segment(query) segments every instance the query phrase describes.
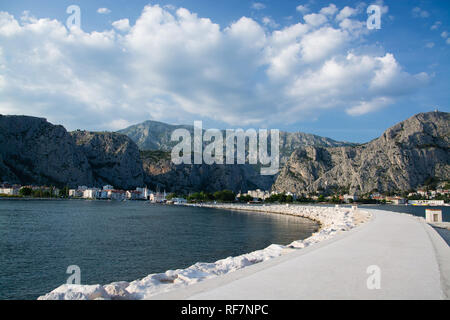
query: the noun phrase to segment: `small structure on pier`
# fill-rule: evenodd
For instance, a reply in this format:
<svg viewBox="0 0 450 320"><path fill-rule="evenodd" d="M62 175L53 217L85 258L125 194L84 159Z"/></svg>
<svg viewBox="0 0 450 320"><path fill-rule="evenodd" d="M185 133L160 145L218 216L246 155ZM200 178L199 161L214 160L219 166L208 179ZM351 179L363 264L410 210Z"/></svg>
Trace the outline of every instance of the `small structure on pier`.
<svg viewBox="0 0 450 320"><path fill-rule="evenodd" d="M429 223L441 223L442 221L442 210L436 209L426 209L426 221Z"/></svg>

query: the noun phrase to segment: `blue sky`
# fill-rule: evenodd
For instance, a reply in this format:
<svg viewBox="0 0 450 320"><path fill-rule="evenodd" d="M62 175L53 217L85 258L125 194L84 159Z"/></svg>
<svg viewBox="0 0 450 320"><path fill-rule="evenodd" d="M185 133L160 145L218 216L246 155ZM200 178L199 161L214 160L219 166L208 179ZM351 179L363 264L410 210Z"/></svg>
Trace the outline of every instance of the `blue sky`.
<svg viewBox="0 0 450 320"><path fill-rule="evenodd" d="M391 0L379 1L239 1L235 0L105 1L8 1L0 0L0 114L23 114L44 117L69 129L115 130L149 119L172 123L192 124L194 120L203 120L205 127L230 128L254 128L267 127L290 131L303 131L346 141L365 142L377 137L388 127L417 113L435 110L449 111L450 65L450 2L445 0L417 1ZM381 30L366 30L367 8L371 4L379 5L382 10ZM81 8L81 30L68 30L66 7L76 4Z"/></svg>

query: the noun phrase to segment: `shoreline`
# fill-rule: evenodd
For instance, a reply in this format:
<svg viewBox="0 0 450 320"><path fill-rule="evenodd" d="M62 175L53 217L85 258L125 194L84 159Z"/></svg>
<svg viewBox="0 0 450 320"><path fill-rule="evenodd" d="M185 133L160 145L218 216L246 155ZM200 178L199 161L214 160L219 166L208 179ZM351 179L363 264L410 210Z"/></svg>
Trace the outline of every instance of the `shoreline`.
<svg viewBox="0 0 450 320"><path fill-rule="evenodd" d="M368 212L341 207L325 207L290 205L266 205L257 207L249 205L235 204L210 204L194 205L188 204L184 206L204 207L230 211L244 211L286 215L306 218L319 223L319 229L308 238L294 241L287 245L272 244L266 248L234 257L230 257L211 263L205 263L199 262L185 269L169 270L164 273L151 274L143 278L130 282L115 282L105 285L74 285L64 284L49 293L39 297L38 300L78 300L113 299L147 300L157 295L169 292L240 270L250 266L288 254L324 241L344 232L349 231L370 220L371 216Z"/></svg>

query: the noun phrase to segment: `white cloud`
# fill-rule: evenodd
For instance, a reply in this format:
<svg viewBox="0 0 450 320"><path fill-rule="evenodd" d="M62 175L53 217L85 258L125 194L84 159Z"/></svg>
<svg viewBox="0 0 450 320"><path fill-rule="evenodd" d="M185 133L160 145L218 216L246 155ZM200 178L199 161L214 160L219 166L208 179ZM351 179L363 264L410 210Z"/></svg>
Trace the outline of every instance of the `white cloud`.
<svg viewBox="0 0 450 320"><path fill-rule="evenodd" d="M251 8L257 10L261 10L266 8L266 5L262 4L264 3L255 2L253 4L252 2Z"/></svg>
<svg viewBox="0 0 450 320"><path fill-rule="evenodd" d="M111 13L111 10L107 8L99 8L97 11L97 13L102 14L107 14Z"/></svg>
<svg viewBox="0 0 450 320"><path fill-rule="evenodd" d="M341 21L352 16L356 15L358 12L358 10L347 6L343 8L336 17L337 22L338 21Z"/></svg>
<svg viewBox="0 0 450 320"><path fill-rule="evenodd" d="M446 44L450 45L450 39L449 37L446 41Z"/></svg>
<svg viewBox="0 0 450 320"><path fill-rule="evenodd" d="M434 47L435 45L435 43L433 42L428 42L425 46L426 48L430 48L430 49Z"/></svg>
<svg viewBox="0 0 450 320"><path fill-rule="evenodd" d="M412 9L412 13L413 17L418 18L426 18L430 17L430 13L428 11L424 10L419 7L416 7Z"/></svg>
<svg viewBox="0 0 450 320"><path fill-rule="evenodd" d="M116 21L112 23L112 26L118 30L121 31L125 32L129 30L130 30L131 26L130 28L129 20L127 19L122 19L117 21Z"/></svg>
<svg viewBox="0 0 450 320"><path fill-rule="evenodd" d="M378 110L385 100L385 107L404 95L412 94L427 83L429 76L423 73L413 75L406 72L391 53L356 54L365 32L354 33L350 31L365 22L348 17L337 23L334 18L322 24L311 23L312 19L326 15L318 13L307 23L298 23L274 30L264 28L264 24L244 16L227 26L222 27L183 8L174 11L150 5L145 7L133 26L126 18L115 22L112 29L101 32L68 31L61 21L29 17L20 21L4 11L0 13L0 86L1 94L0 113L17 113L48 117L51 122L64 124L70 129L82 128L94 130L114 129L151 118L163 121L189 123L195 119L210 119L234 125L273 125L297 122L312 114L319 115L322 109L331 109L355 115Z"/></svg>
<svg viewBox="0 0 450 320"><path fill-rule="evenodd" d="M335 4L331 4L327 7L325 7L320 10L320 13L326 15L330 15L332 16L336 14L338 10L338 9Z"/></svg>
<svg viewBox="0 0 450 320"><path fill-rule="evenodd" d="M347 109L346 111L349 115L356 116L363 115L372 112L376 111L387 106L392 103L392 100L388 98L384 97L379 97L381 98L377 98L370 101L363 101L356 105L352 107Z"/></svg>
<svg viewBox="0 0 450 320"><path fill-rule="evenodd" d="M436 30L441 26L442 22L440 21L436 21L432 26L430 29L432 30Z"/></svg>
<svg viewBox="0 0 450 320"><path fill-rule="evenodd" d="M264 17L263 17L262 21L264 25L269 26L267 27L275 28L279 27L279 23L278 25L271 17L266 17L268 16Z"/></svg>
<svg viewBox="0 0 450 320"><path fill-rule="evenodd" d="M325 15L321 14L317 14L313 13L313 14L306 15L303 17L306 23L307 23L315 27L319 26L327 22L327 18Z"/></svg>
<svg viewBox="0 0 450 320"><path fill-rule="evenodd" d="M307 13L308 11L309 13L309 9L307 5L298 5L296 8L297 11L303 14Z"/></svg>
<svg viewBox="0 0 450 320"><path fill-rule="evenodd" d="M445 39L449 37L449 33L446 31L445 31L441 33L441 37Z"/></svg>

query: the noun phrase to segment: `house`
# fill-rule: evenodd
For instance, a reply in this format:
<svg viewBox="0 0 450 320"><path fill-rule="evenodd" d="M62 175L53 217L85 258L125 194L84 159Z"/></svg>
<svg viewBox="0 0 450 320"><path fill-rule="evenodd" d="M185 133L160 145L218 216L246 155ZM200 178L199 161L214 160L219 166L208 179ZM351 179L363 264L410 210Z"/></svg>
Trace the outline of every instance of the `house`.
<svg viewBox="0 0 450 320"><path fill-rule="evenodd" d="M249 190L247 194L255 199L262 199L264 200L270 197L271 193L268 191L263 191L259 189L255 190Z"/></svg>
<svg viewBox="0 0 450 320"><path fill-rule="evenodd" d="M154 203L162 203L166 201L166 194L165 192L163 193L158 192L154 193L151 193L150 196L150 201Z"/></svg>
<svg viewBox="0 0 450 320"><path fill-rule="evenodd" d="M172 198L172 200L171 201L176 205L186 204L187 202L187 200L183 198Z"/></svg>
<svg viewBox="0 0 450 320"><path fill-rule="evenodd" d="M86 199L94 199L98 198L98 195L100 190L96 188L91 188L83 191L83 198Z"/></svg>
<svg viewBox="0 0 450 320"><path fill-rule="evenodd" d="M358 200L358 196L356 195L349 195L347 194L343 196L343 200L347 203L356 201Z"/></svg>
<svg viewBox="0 0 450 320"><path fill-rule="evenodd" d="M107 189L103 189L98 192L98 197L99 199L103 199L104 200L109 198L109 191L112 191Z"/></svg>
<svg viewBox="0 0 450 320"><path fill-rule="evenodd" d="M69 192L69 197L76 198L82 198L84 194L84 191L83 190L75 189L70 189Z"/></svg>
<svg viewBox="0 0 450 320"><path fill-rule="evenodd" d="M399 205L404 204L406 203L406 199L396 196L397 197L387 197L386 200L387 202L391 202L392 204Z"/></svg>
<svg viewBox="0 0 450 320"><path fill-rule="evenodd" d="M126 199L126 192L122 190L108 190L108 199L119 201L122 201Z"/></svg>
<svg viewBox="0 0 450 320"><path fill-rule="evenodd" d="M19 192L20 188L11 186L12 187L6 187L0 188L0 194L12 196L19 195Z"/></svg>
<svg viewBox="0 0 450 320"><path fill-rule="evenodd" d="M136 190L132 190L130 191L126 191L126 198L130 200L141 200L143 197L141 191Z"/></svg>
<svg viewBox="0 0 450 320"><path fill-rule="evenodd" d="M149 199L149 196L151 192L150 191L147 187L143 187L145 188L136 188L136 191L139 191L141 194L141 198L142 200L146 200Z"/></svg>

